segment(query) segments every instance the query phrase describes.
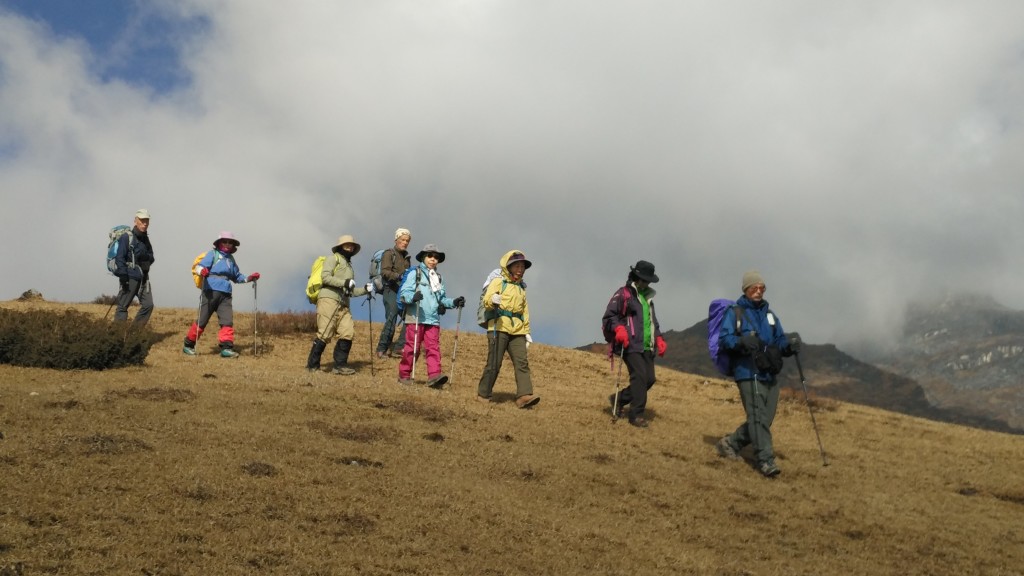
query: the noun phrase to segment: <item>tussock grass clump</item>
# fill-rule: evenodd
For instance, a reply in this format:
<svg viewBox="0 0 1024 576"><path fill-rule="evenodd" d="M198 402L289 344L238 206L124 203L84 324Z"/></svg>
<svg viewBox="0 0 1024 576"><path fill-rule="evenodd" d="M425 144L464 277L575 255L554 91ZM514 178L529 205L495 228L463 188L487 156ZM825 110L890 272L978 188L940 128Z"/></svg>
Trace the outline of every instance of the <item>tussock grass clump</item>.
<svg viewBox="0 0 1024 576"><path fill-rule="evenodd" d="M93 299L91 303L94 304L111 306L116 303L117 299L116 295L102 294ZM137 302L133 298L132 304L129 305L133 305Z"/></svg>
<svg viewBox="0 0 1024 576"><path fill-rule="evenodd" d="M151 347L161 338L148 329L119 323L112 324L80 312L69 310L57 313L43 310L20 312L0 309L0 364L57 369L86 369L101 370L143 364Z"/></svg>
<svg viewBox="0 0 1024 576"><path fill-rule="evenodd" d="M289 310L281 313L267 314L261 312L257 314L257 321L260 332L276 336L281 336L297 334L315 334L317 330L315 311L299 312Z"/></svg>

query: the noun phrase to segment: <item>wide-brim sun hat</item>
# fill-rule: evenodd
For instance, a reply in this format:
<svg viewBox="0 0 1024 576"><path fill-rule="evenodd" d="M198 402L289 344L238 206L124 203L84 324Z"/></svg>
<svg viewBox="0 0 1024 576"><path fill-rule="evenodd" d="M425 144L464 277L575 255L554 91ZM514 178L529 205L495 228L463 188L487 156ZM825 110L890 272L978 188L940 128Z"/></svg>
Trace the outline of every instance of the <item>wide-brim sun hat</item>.
<svg viewBox="0 0 1024 576"><path fill-rule="evenodd" d="M214 247L216 247L223 241L227 241L232 243L236 247L240 246L240 242L236 239L232 233L228 231L221 231L219 235L218 239L213 242Z"/></svg>
<svg viewBox="0 0 1024 576"><path fill-rule="evenodd" d="M439 247L435 244L426 244L422 250L416 255L416 260L422 263L427 253L435 253L437 256L438 263L444 262L445 258L445 253L439 249Z"/></svg>
<svg viewBox="0 0 1024 576"><path fill-rule="evenodd" d="M651 283L655 283L659 281L659 277L655 274L655 267L652 263L641 260L636 263L636 265L630 268L631 272L639 279Z"/></svg>
<svg viewBox="0 0 1024 576"><path fill-rule="evenodd" d="M506 263L506 267L507 267L516 262L523 262L526 270L532 266L532 262L526 258L524 254L520 251L514 251L509 257Z"/></svg>
<svg viewBox="0 0 1024 576"><path fill-rule="evenodd" d="M356 241L352 235L346 235L339 236L338 240L332 249L334 251L340 250L338 249L345 244L351 244L355 246L354 250L352 251L352 255L356 254L361 250L361 245Z"/></svg>

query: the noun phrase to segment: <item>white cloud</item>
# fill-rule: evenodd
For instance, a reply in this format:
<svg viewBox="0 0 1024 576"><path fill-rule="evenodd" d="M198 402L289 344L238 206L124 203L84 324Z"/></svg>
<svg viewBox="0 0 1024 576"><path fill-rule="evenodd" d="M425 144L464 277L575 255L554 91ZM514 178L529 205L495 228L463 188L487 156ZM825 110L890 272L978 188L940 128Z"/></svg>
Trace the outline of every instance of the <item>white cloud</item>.
<svg viewBox="0 0 1024 576"><path fill-rule="evenodd" d="M341 234L352 233L364 244L355 266L362 271L373 249L388 245L396 226L413 229L413 250L435 241L449 254L443 269L450 292L474 299L484 276L508 248L523 248L536 265L529 271L531 309L538 338L569 346L599 339L598 318L608 297L638 258L655 262L659 276L659 314L664 328L684 329L701 318L711 298L737 295L743 270L758 267L770 283L769 299L787 326L813 342L882 338L894 328L905 300L951 289L979 288L1014 306L1015 246L1020 244L1022 126L1024 7L1015 3L867 2L842 7L812 2L706 4L693 2L306 2L296 5L244 0L194 1L171 8L208 19L206 33L183 38L182 64L192 75L191 85L155 97L144 88L91 76L87 44L55 38L11 13L0 13L0 187L3 198L3 262L14 271L0 280L3 298L34 287L51 299L86 301L117 286L102 270L99 256L106 230L144 205L152 211L157 260L153 273L157 306L191 306L196 295L185 268L224 227L241 237L240 266L264 274L261 309L298 307L309 263Z"/></svg>

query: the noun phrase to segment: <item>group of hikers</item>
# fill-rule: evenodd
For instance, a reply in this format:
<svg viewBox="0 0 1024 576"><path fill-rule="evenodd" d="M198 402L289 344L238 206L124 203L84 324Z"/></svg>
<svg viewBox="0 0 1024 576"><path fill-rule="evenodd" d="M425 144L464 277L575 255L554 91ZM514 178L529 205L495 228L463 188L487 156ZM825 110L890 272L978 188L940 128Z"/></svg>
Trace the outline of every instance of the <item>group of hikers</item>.
<svg viewBox="0 0 1024 576"><path fill-rule="evenodd" d="M317 331L305 365L308 371L320 371L322 353L334 338L332 374L351 375L357 372L348 362L355 330L349 299L381 293L386 317L375 350L376 358L398 356L397 383L406 386L414 384L415 365L423 353L427 370L426 386L439 389L449 381L442 369L440 345L440 318L448 308L463 309L467 298L449 296L438 268L446 255L436 244L428 243L415 255L416 265L407 249L413 237L406 227L395 230L394 245L380 255L379 282L356 283L352 259L362 248L352 235L342 235L323 260L316 310ZM797 333L786 334L764 297L766 285L759 271L747 271L742 278L742 295L724 311L717 337L718 346L737 385L746 416L745 421L718 441L715 449L723 458L738 459L740 450L751 445L758 472L772 478L781 473L775 461L771 430L779 399L779 386L775 377L781 369L782 358L799 353L802 341ZM628 369L629 384L608 397L614 418L625 416L633 427L646 428L650 425L645 415L648 392L655 383L655 355L663 357L667 349L655 311L653 284L659 281L653 263L641 260L629 268L625 284L614 292L603 314L602 324L610 350ZM501 257L498 268L486 279L480 299L481 325L487 329L488 351L485 367L478 383L476 401L491 403L493 389L506 354L513 364L516 386L515 405L523 410L537 405L541 398L534 393L527 355L532 340L524 274L533 265L521 250L510 250ZM241 273L233 257L241 242L225 230L213 243L213 248L197 258L192 271L201 290L199 315L184 337L183 353L194 356L196 343L215 311L220 325L218 336L221 356L234 359L231 296L232 283L255 282L261 275ZM134 228L117 240L114 273L120 281L115 320L127 321L127 307L137 297L141 306L135 322L144 324L154 308L148 270L155 260L148 236L150 213L142 208L135 215Z"/></svg>

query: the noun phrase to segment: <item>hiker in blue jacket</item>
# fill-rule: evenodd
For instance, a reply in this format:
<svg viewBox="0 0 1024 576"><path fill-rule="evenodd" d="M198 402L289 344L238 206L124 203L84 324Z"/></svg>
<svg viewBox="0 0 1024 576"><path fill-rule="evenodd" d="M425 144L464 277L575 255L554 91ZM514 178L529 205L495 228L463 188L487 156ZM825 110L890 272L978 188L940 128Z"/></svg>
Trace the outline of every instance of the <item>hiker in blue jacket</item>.
<svg viewBox="0 0 1024 576"><path fill-rule="evenodd" d="M772 311L764 297L766 286L760 273L752 269L742 276L742 295L725 313L719 333L719 346L730 353L734 377L740 392L746 419L733 433L725 436L715 446L721 456L733 459L739 458L738 452L748 445L753 445L753 453L758 471L768 478L781 474L774 457L771 429L778 403L779 385L775 376L782 370L783 356L790 356L799 352L802 341L797 333L785 334L781 323ZM737 310L740 315L738 331L736 315Z"/></svg>
<svg viewBox="0 0 1024 576"><path fill-rule="evenodd" d="M117 297L117 305L114 321L126 321L128 316L128 308L134 298L139 298L140 308L133 322L140 327L147 323L154 307L149 277L149 270L155 259L148 233L150 214L147 209L139 209L135 214L133 230L119 238L115 258L116 268L115 275L119 278L120 287Z"/></svg>
<svg viewBox="0 0 1024 576"><path fill-rule="evenodd" d="M231 232L223 231L213 243L214 249L207 252L195 268L195 272L204 279L202 283L198 321L192 323L184 340L183 353L187 355L195 355L195 344L215 311L220 325L218 340L221 351L220 355L225 358L237 358L239 354L233 350L234 342L232 295L232 283L256 282L260 277L258 271L247 276L239 270L233 256L240 244Z"/></svg>
<svg viewBox="0 0 1024 576"><path fill-rule="evenodd" d="M663 356L667 349L655 311L653 299L656 292L650 285L659 281L652 263L640 260L629 271L626 285L618 290L610 300L602 320L604 326L614 333L614 353L620 354L629 371L629 387L617 392L608 398L612 406L624 411L624 406L629 405L628 418L631 425L642 428L648 427L648 419L644 416L648 390L655 384L654 355Z"/></svg>

